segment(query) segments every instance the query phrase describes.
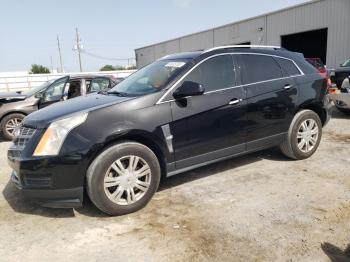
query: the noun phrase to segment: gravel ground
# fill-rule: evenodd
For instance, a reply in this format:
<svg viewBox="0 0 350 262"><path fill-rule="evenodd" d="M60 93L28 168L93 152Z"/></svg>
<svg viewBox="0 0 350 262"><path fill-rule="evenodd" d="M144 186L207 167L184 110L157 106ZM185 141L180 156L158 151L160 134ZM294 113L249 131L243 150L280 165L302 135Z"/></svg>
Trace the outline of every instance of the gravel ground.
<svg viewBox="0 0 350 262"><path fill-rule="evenodd" d="M312 158L302 161L289 161L276 150L268 150L215 164L167 179L161 183L161 187L151 202L145 209L130 215L118 217L108 217L99 212L91 203L86 203L84 208L59 210L39 207L23 199L9 181L10 170L6 161L6 151L10 143L0 142L0 247L0 261L122 261L226 261L350 261L350 176L350 118L335 112L335 116L324 130L324 134L319 150Z"/></svg>

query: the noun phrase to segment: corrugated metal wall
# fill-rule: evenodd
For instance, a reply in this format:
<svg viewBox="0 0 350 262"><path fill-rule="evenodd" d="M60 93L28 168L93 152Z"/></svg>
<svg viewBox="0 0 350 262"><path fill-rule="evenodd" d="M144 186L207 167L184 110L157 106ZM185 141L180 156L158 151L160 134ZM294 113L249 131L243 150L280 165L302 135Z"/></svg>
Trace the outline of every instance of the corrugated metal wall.
<svg viewBox="0 0 350 262"><path fill-rule="evenodd" d="M250 42L254 44L281 45L281 36L291 34L324 28L328 28L327 63L328 67L336 67L347 58L350 58L350 0L317 0L310 3L283 10L254 18L193 34L135 50L138 67L142 67L154 61L159 58L172 53L201 50L209 48L214 46L236 44L244 42ZM259 28L263 28L262 32Z"/></svg>

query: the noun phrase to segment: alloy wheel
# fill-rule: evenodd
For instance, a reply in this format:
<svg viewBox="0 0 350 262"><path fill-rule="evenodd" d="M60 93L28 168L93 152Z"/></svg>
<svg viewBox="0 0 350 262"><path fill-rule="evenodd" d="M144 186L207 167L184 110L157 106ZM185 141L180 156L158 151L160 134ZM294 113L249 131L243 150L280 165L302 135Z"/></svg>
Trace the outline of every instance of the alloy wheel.
<svg viewBox="0 0 350 262"><path fill-rule="evenodd" d="M6 132L12 136L14 135L16 128L18 128L20 125L22 121L22 119L18 118L11 118L11 120L10 118L6 124L5 123L5 128Z"/></svg>

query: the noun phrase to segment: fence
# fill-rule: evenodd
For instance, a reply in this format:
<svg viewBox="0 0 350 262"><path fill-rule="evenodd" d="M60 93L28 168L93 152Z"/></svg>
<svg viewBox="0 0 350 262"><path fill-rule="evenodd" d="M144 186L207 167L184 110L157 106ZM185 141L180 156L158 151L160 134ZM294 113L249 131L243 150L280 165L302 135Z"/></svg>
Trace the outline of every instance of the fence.
<svg viewBox="0 0 350 262"><path fill-rule="evenodd" d="M133 73L136 70L122 70L120 71L113 71L91 72L78 73L60 74L31 74L16 76L0 76L0 92L9 91L13 92L17 91L21 91L39 86L48 81L52 79L56 79L63 76L68 75L79 75L83 74L96 75L112 75L115 77L126 77Z"/></svg>

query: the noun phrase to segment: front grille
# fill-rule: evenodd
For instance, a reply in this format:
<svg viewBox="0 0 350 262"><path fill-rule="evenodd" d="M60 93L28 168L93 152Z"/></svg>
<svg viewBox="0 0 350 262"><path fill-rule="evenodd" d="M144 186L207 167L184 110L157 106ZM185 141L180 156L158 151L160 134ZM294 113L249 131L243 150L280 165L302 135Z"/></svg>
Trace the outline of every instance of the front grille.
<svg viewBox="0 0 350 262"><path fill-rule="evenodd" d="M19 130L19 131L16 132L15 137L13 143L13 148L15 148L20 150L24 149L26 145L30 140L32 138L36 131L37 130L32 128L21 126Z"/></svg>

